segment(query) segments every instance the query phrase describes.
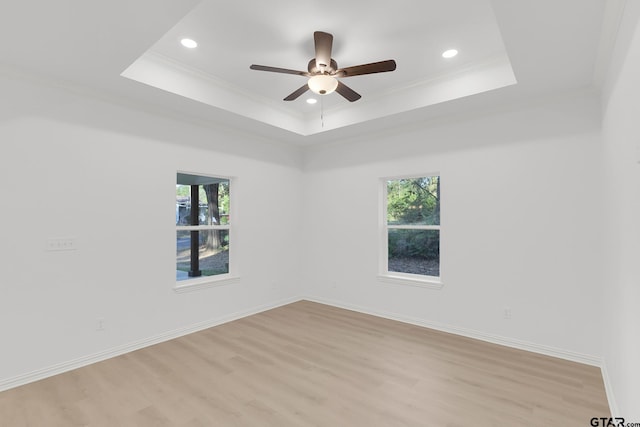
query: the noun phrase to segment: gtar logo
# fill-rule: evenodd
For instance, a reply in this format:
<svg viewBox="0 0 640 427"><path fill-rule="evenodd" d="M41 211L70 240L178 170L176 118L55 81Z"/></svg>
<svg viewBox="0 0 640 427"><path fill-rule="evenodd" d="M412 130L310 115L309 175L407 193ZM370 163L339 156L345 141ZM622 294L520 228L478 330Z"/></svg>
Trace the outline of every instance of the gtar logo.
<svg viewBox="0 0 640 427"><path fill-rule="evenodd" d="M595 418L595 417L590 420L590 425L594 427L625 427L625 418L608 418L604 417L600 418Z"/></svg>

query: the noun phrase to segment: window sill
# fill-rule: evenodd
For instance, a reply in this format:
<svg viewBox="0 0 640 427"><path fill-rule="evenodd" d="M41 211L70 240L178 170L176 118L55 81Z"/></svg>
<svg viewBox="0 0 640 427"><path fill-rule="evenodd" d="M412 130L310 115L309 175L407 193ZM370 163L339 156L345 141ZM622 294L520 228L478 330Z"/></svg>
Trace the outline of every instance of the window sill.
<svg viewBox="0 0 640 427"><path fill-rule="evenodd" d="M443 288L443 284L440 277L430 277L408 274L398 273L400 274L379 274L377 280L388 283L406 285L426 288L430 289L439 290Z"/></svg>
<svg viewBox="0 0 640 427"><path fill-rule="evenodd" d="M236 283L240 280L240 276L234 276L227 274L223 275L217 276L209 276L185 280L183 281L177 282L173 289L177 293L182 293L200 290L229 284Z"/></svg>

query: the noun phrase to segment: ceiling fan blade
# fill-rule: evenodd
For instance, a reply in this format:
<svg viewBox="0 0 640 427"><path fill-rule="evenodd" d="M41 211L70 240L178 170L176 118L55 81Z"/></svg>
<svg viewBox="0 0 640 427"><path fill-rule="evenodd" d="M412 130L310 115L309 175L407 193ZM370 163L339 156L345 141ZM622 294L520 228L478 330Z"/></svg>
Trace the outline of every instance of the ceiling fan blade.
<svg viewBox="0 0 640 427"><path fill-rule="evenodd" d="M331 65L331 58L333 38L331 34L319 31L314 32L315 52L316 67L322 71L326 67Z"/></svg>
<svg viewBox="0 0 640 427"><path fill-rule="evenodd" d="M338 81L338 85L336 89L336 93L337 92L350 102L358 101L361 97L361 95L342 83L343 82Z"/></svg>
<svg viewBox="0 0 640 427"><path fill-rule="evenodd" d="M290 74L305 76L310 76L309 72L280 68L276 67L267 66L252 64L249 69L255 70L273 72L279 73Z"/></svg>
<svg viewBox="0 0 640 427"><path fill-rule="evenodd" d="M387 60L378 62L343 68L336 71L335 75L338 77L348 77L360 75L377 73L394 71L396 68L396 62L393 60Z"/></svg>
<svg viewBox="0 0 640 427"><path fill-rule="evenodd" d="M308 90L309 90L309 87L306 83L305 85L301 87L289 95L285 98L284 97L284 101L292 101L296 99Z"/></svg>

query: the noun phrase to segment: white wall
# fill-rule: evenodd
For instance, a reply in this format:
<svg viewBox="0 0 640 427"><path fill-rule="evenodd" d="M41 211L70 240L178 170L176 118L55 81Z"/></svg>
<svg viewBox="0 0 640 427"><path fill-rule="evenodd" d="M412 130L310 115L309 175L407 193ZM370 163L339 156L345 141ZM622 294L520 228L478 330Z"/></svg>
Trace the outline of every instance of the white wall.
<svg viewBox="0 0 640 427"><path fill-rule="evenodd" d="M606 304L603 309L606 313L604 355L612 410L630 422L640 422L640 224L640 122L638 113L640 109L640 29L638 22L640 15L640 2L627 2L625 17L621 25L614 57L603 98L604 109L603 132L604 138L603 153L606 181L605 191L606 199L605 234L606 250L604 283L606 288Z"/></svg>
<svg viewBox="0 0 640 427"><path fill-rule="evenodd" d="M297 295L299 252L291 243L299 237L301 180L299 151L226 131L209 129L139 112L42 84L5 76L0 78L0 213L0 265L0 385L45 369L199 324L221 320L284 301ZM186 294L175 294L175 182L177 170L237 177L232 202L236 202L233 220L240 226L231 243L239 247L240 282ZM76 237L78 251L45 252L46 238ZM96 332L96 318L105 318L106 331Z"/></svg>
<svg viewBox="0 0 640 427"><path fill-rule="evenodd" d="M535 106L515 108L511 111L418 126L404 131L393 129L386 135L372 135L354 141L309 150L306 154L304 212L308 239L304 274L305 294L315 299L485 337L504 338L508 341L584 361L597 363L601 354L602 313L601 308L601 193L599 109L597 99L587 94L567 98L544 100ZM379 282L376 277L378 269L378 186L380 177L440 172L442 181L442 246L441 250L443 290L436 290ZM512 309L512 320L503 320L503 308Z"/></svg>

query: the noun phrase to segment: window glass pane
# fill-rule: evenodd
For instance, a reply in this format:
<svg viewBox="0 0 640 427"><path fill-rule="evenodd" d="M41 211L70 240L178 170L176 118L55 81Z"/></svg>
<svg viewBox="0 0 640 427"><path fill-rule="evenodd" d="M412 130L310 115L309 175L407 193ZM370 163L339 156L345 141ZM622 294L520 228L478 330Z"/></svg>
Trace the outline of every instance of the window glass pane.
<svg viewBox="0 0 640 427"><path fill-rule="evenodd" d="M431 176L406 179L387 180L387 223L390 225L440 225L440 176Z"/></svg>
<svg viewBox="0 0 640 427"><path fill-rule="evenodd" d="M392 229L388 230L388 272L395 272L417 274L431 276L439 276L440 272L439 268L440 234L440 230Z"/></svg>
<svg viewBox="0 0 640 427"><path fill-rule="evenodd" d="M205 230L200 232L202 245L200 252L200 267L203 276L209 276L221 274L225 274L229 272L229 230Z"/></svg>
<svg viewBox="0 0 640 427"><path fill-rule="evenodd" d="M229 224L229 181L219 179L216 182L200 186L200 195L201 215L200 224L213 225L224 225Z"/></svg>
<svg viewBox="0 0 640 427"><path fill-rule="evenodd" d="M225 274L229 272L229 230L200 230L197 234L199 253L199 269L202 276L212 276L221 274ZM176 248L176 280L185 280L190 278L189 273L191 269L191 240L193 235L191 231L177 231Z"/></svg>
<svg viewBox="0 0 640 427"><path fill-rule="evenodd" d="M191 200L190 199L190 186L186 185L176 185L176 225L189 225L190 223Z"/></svg>
<svg viewBox="0 0 640 427"><path fill-rule="evenodd" d="M176 185L176 225L197 225L191 223L191 189L192 185L197 185L198 189L198 225L225 225L229 224L229 180L220 178L195 177L190 175L181 175L183 183L179 182ZM184 184L189 180L183 177L191 177L194 184ZM195 178L199 178L199 181L208 181L203 184L198 184Z"/></svg>
<svg viewBox="0 0 640 427"><path fill-rule="evenodd" d="M188 273L190 269L190 231L177 231L176 266L176 280L184 280L189 278Z"/></svg>

